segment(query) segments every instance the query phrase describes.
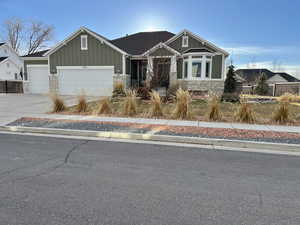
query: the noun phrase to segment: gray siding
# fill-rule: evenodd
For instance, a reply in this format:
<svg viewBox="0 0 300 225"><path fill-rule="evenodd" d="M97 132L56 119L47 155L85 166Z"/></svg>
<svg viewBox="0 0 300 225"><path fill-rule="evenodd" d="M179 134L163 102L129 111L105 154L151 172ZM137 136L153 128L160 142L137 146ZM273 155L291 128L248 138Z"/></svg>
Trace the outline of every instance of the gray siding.
<svg viewBox="0 0 300 225"><path fill-rule="evenodd" d="M182 47L182 35L179 37L174 41L168 44L168 46L169 46L181 53L185 51L190 48L205 48L214 52L216 51L205 45L204 45L199 41L192 37L188 35L189 37L189 43L188 47Z"/></svg>
<svg viewBox="0 0 300 225"><path fill-rule="evenodd" d="M59 49L57 51L50 55L50 73L57 73L56 66L115 66L115 73L122 73L122 54L104 43L102 44L99 40L92 36L88 34L88 50L81 50L81 33L71 41L67 42L67 44Z"/></svg>
<svg viewBox="0 0 300 225"><path fill-rule="evenodd" d="M172 56L175 54L171 52L165 48L159 48L157 49L153 52L149 55L151 56Z"/></svg>
<svg viewBox="0 0 300 225"><path fill-rule="evenodd" d="M47 59L45 60L24 60L24 73L28 74L27 73L27 65L46 65L48 64L48 60Z"/></svg>
<svg viewBox="0 0 300 225"><path fill-rule="evenodd" d="M213 57L212 62L212 73L211 75L213 79L221 79L222 77L222 55L217 55Z"/></svg>

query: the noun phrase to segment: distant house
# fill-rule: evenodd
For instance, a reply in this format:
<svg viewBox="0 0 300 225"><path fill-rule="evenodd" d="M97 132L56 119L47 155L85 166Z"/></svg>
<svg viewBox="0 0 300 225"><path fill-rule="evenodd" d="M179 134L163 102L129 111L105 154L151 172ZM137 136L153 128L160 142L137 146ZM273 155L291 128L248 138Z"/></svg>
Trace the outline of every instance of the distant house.
<svg viewBox="0 0 300 225"><path fill-rule="evenodd" d="M267 83L272 84L278 83L293 82L299 82L299 80L291 75L286 73L280 72L273 72L267 69L238 69L235 73L244 79L243 85L245 86L249 86L254 85L257 83L257 79L264 73L267 78Z"/></svg>

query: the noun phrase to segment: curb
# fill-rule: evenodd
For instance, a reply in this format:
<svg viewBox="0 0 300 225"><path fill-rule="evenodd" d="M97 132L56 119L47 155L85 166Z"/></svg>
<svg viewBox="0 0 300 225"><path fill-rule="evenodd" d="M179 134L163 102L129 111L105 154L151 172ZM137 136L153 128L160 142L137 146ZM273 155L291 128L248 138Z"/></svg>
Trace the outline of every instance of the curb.
<svg viewBox="0 0 300 225"><path fill-rule="evenodd" d="M223 139L207 138L188 137L178 136L145 134L127 133L111 132L107 132L83 130L73 130L67 129L47 128L25 127L17 126L0 126L0 131L12 132L21 133L32 133L62 135L73 136L101 138L129 139L134 140L154 141L163 142L181 143L188 144L194 144L214 146L227 147L242 148L246 148L268 150L286 151L293 152L300 152L300 145L294 144L275 143L261 142L250 141L234 140Z"/></svg>

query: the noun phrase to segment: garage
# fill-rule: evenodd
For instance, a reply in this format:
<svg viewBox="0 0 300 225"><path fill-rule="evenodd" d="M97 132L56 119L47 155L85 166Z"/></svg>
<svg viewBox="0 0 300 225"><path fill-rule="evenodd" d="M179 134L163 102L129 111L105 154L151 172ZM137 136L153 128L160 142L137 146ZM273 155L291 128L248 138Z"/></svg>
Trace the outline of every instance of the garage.
<svg viewBox="0 0 300 225"><path fill-rule="evenodd" d="M113 82L114 66L89 66L85 67L77 66L57 66L58 75L58 79L59 93L62 95L79 95L83 90L86 95L91 96L111 96L113 87Z"/></svg>
<svg viewBox="0 0 300 225"><path fill-rule="evenodd" d="M27 71L29 84L29 93L38 94L45 94L49 93L49 82L48 69L48 65L27 65Z"/></svg>

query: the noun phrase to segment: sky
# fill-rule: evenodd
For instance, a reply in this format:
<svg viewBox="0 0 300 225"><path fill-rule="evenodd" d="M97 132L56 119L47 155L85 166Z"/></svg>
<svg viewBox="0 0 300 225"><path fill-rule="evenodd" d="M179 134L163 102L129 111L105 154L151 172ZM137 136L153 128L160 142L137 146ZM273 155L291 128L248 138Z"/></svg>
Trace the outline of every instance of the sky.
<svg viewBox="0 0 300 225"><path fill-rule="evenodd" d="M230 61L238 68L267 68L272 70L289 72L300 79L300 0L265 0L147 0L51 0L0 0L0 25L9 18L16 17L26 20L38 20L55 27L55 42L61 41L81 26L85 26L106 37L112 39L142 31L166 30L175 33L187 29L207 40L226 50L230 53Z"/></svg>

